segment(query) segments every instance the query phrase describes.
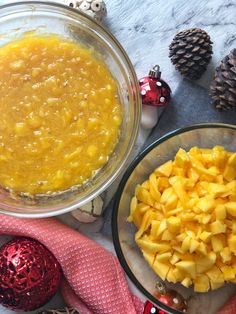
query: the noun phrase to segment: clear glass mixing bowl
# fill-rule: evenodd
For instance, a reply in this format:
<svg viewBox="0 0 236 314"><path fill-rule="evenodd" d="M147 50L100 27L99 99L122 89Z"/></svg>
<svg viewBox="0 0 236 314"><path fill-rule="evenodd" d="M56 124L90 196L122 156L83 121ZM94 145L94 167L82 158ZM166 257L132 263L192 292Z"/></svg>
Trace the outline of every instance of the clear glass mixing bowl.
<svg viewBox="0 0 236 314"><path fill-rule="evenodd" d="M0 46L19 38L26 32L33 32L37 35L50 34L57 34L79 43L83 46L93 49L96 56L106 63L111 73L116 80L118 85L118 91L121 103L123 107L123 119L119 141L107 164L99 171L95 177L77 189L72 189L52 197L41 197L32 199L19 197L13 194L3 190L0 191L0 212L3 213L21 217L45 217L52 216L64 213L79 207L95 197L108 188L111 183L116 179L121 172L129 157L136 139L139 126L141 111L141 105L137 80L135 72L131 63L126 53L114 36L103 27L86 15L68 7L56 3L32 2L27 1L10 4L0 7Z"/></svg>
<svg viewBox="0 0 236 314"><path fill-rule="evenodd" d="M126 222L130 212L130 201L134 194L136 185L144 182L157 167L174 157L180 147L187 150L194 146L205 148L211 148L217 145L223 146L230 151L236 151L236 126L223 124L211 124L194 125L183 129L179 129L163 137L152 144L139 155L128 168L123 177L116 195L116 202L113 211L112 224L113 240L118 258L120 262L127 274L140 291L149 299L160 308L169 313L182 313L160 302L153 294L156 290L155 283L162 281L149 266L135 242L135 234L137 230L132 223ZM184 298L188 300L188 308L187 313L192 314L205 314L203 313L213 314L217 313L217 311L236 290L236 285L232 284L227 284L223 287L219 289L205 293L194 293L192 288L186 288L180 284L172 284L165 282L164 284L169 288L179 292Z"/></svg>

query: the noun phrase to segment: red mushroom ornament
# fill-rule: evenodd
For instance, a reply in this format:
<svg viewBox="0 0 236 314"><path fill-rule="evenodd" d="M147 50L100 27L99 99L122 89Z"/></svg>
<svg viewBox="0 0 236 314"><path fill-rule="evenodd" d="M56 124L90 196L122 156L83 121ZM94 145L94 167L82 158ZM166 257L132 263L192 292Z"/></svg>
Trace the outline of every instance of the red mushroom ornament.
<svg viewBox="0 0 236 314"><path fill-rule="evenodd" d="M148 129L153 128L156 124L158 120L158 108L159 110L159 114L162 112L163 108L169 104L171 97L171 90L169 86L165 81L161 79L161 74L159 65L155 65L152 70L149 71L149 75L146 77L144 77L139 80L140 92L142 98L142 102L143 106L141 124L143 128Z"/></svg>
<svg viewBox="0 0 236 314"><path fill-rule="evenodd" d="M148 301L146 301L144 308L144 313L142 314L167 314L166 312L160 309L159 309L154 305L150 302Z"/></svg>

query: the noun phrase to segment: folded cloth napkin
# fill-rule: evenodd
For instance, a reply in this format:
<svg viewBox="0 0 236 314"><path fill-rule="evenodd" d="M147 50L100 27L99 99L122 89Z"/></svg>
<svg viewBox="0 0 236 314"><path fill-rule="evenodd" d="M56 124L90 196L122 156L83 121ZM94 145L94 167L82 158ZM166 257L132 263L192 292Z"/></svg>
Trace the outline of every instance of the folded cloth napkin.
<svg viewBox="0 0 236 314"><path fill-rule="evenodd" d="M142 314L144 306L140 299L131 294L128 287L123 270L122 270L116 257L95 242L91 240L53 218L41 219L24 219L0 215L0 234L5 234L30 237L36 239L47 247L55 256L61 265L63 272L65 278L62 283L62 293L66 303L84 314L115 314L119 313L126 314Z"/></svg>

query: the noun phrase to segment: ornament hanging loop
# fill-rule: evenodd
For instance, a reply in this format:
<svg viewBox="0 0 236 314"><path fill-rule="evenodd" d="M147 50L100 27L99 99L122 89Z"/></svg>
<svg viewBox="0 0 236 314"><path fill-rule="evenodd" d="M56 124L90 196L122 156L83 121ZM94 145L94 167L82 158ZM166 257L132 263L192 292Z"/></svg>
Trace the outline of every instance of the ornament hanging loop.
<svg viewBox="0 0 236 314"><path fill-rule="evenodd" d="M158 79L161 77L160 67L159 65L155 65L149 72L149 77L153 78Z"/></svg>

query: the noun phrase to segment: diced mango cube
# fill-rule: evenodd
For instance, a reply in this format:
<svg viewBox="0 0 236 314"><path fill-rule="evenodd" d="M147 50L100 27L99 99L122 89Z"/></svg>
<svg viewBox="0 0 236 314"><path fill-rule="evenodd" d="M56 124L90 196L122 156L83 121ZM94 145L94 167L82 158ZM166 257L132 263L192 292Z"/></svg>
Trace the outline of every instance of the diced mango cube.
<svg viewBox="0 0 236 314"><path fill-rule="evenodd" d="M175 252L175 254L174 252L172 256L169 260L169 262L173 265L177 263L180 259L180 254Z"/></svg>
<svg viewBox="0 0 236 314"><path fill-rule="evenodd" d="M176 165L182 167L180 168L184 168L188 166L190 161L189 155L188 155L186 151L181 148L180 148L177 153L175 157L175 163Z"/></svg>
<svg viewBox="0 0 236 314"><path fill-rule="evenodd" d="M164 253L156 254L156 259L157 261L162 263L165 262L166 262L171 258L172 254L171 252L166 252Z"/></svg>
<svg viewBox="0 0 236 314"><path fill-rule="evenodd" d="M226 166L225 170L224 171L223 176L227 181L231 181L235 179L236 177L236 171L235 166Z"/></svg>
<svg viewBox="0 0 236 314"><path fill-rule="evenodd" d="M215 252L210 251L207 255L199 256L196 260L196 265L197 273L199 274L204 273L211 269L214 264L215 264L216 260L216 256Z"/></svg>
<svg viewBox="0 0 236 314"><path fill-rule="evenodd" d="M197 292L207 292L210 288L210 284L209 279L206 275L202 274L204 275L197 276L194 281L194 291Z"/></svg>
<svg viewBox="0 0 236 314"><path fill-rule="evenodd" d="M192 279L188 277L187 277L183 279L181 283L182 285L188 288L188 287L192 285Z"/></svg>
<svg viewBox="0 0 236 314"><path fill-rule="evenodd" d="M211 232L203 231L200 235L199 237L202 241L207 243L207 241L208 243L210 239L212 235L212 233Z"/></svg>
<svg viewBox="0 0 236 314"><path fill-rule="evenodd" d="M228 241L228 246L231 252L235 254L236 254L236 235L231 234L230 236L229 234Z"/></svg>
<svg viewBox="0 0 236 314"><path fill-rule="evenodd" d="M169 282L176 283L177 281L176 275L173 268L170 268L166 277L166 278Z"/></svg>
<svg viewBox="0 0 236 314"><path fill-rule="evenodd" d="M227 281L235 279L235 274L234 269L230 266L224 265L226 266L222 266L221 269L222 272L224 277L224 280Z"/></svg>
<svg viewBox="0 0 236 314"><path fill-rule="evenodd" d="M165 230L162 235L161 238L161 240L165 241L169 241L173 240L174 236L173 235L169 230Z"/></svg>
<svg viewBox="0 0 236 314"><path fill-rule="evenodd" d="M171 250L171 246L169 244L165 243L158 243L152 242L149 240L137 239L139 240L136 240L138 244L144 251L149 252L154 254L158 252L167 252Z"/></svg>
<svg viewBox="0 0 236 314"><path fill-rule="evenodd" d="M221 238L222 237L220 237L216 235L217 236L212 236L211 238L211 242L212 248L215 253L217 253L223 250L223 242Z"/></svg>
<svg viewBox="0 0 236 314"><path fill-rule="evenodd" d="M154 172L156 175L168 177L171 175L172 169L172 161L167 161L167 162L163 164L156 169L155 170Z"/></svg>
<svg viewBox="0 0 236 314"><path fill-rule="evenodd" d="M226 231L226 225L219 220L218 220L214 221L214 222L210 224L210 227L212 234L216 234L225 233Z"/></svg>
<svg viewBox="0 0 236 314"><path fill-rule="evenodd" d="M228 215L229 214L234 217L236 217L236 202L227 202L225 205Z"/></svg>
<svg viewBox="0 0 236 314"><path fill-rule="evenodd" d="M170 232L175 233L179 232L179 231L181 227L181 221L179 217L170 216L172 217L167 218L167 227Z"/></svg>
<svg viewBox="0 0 236 314"><path fill-rule="evenodd" d="M165 280L170 268L170 265L167 263L163 263L159 262L156 258L153 264L153 266L152 266L155 271L160 277L163 280Z"/></svg>
<svg viewBox="0 0 236 314"><path fill-rule="evenodd" d="M236 166L236 153L234 153L229 157L228 161L228 165L232 166Z"/></svg>
<svg viewBox="0 0 236 314"><path fill-rule="evenodd" d="M202 199L201 197L197 203L197 207L201 209L204 212L208 212L215 207L215 203L214 199L207 197L203 197Z"/></svg>
<svg viewBox="0 0 236 314"><path fill-rule="evenodd" d="M189 278L195 278L196 276L196 265L194 261L179 261L181 262L177 262L175 265L177 268L185 273L191 277Z"/></svg>
<svg viewBox="0 0 236 314"><path fill-rule="evenodd" d="M147 250L142 250L143 255L144 257L151 267L152 267L153 264L155 259L155 254L153 254L149 252L145 251Z"/></svg>
<svg viewBox="0 0 236 314"><path fill-rule="evenodd" d="M217 283L221 283L224 282L224 278L223 274L218 267L214 265L211 269L209 269L206 273L209 278L211 282Z"/></svg>
<svg viewBox="0 0 236 314"><path fill-rule="evenodd" d="M229 247L224 247L222 251L221 250L220 255L222 259L223 264L224 263L228 263L227 262L231 261L232 255L231 251L230 251Z"/></svg>
<svg viewBox="0 0 236 314"><path fill-rule="evenodd" d="M224 205L220 204L215 207L215 211L216 219L219 220L224 220L226 217L226 209Z"/></svg>
<svg viewBox="0 0 236 314"><path fill-rule="evenodd" d="M190 250L189 248L190 253L191 253L195 252L199 245L199 242L197 240L193 239L191 239L190 244Z"/></svg>
<svg viewBox="0 0 236 314"><path fill-rule="evenodd" d="M190 250L191 242L191 238L188 236L186 236L183 241L181 247L181 248L183 252L186 252Z"/></svg>

